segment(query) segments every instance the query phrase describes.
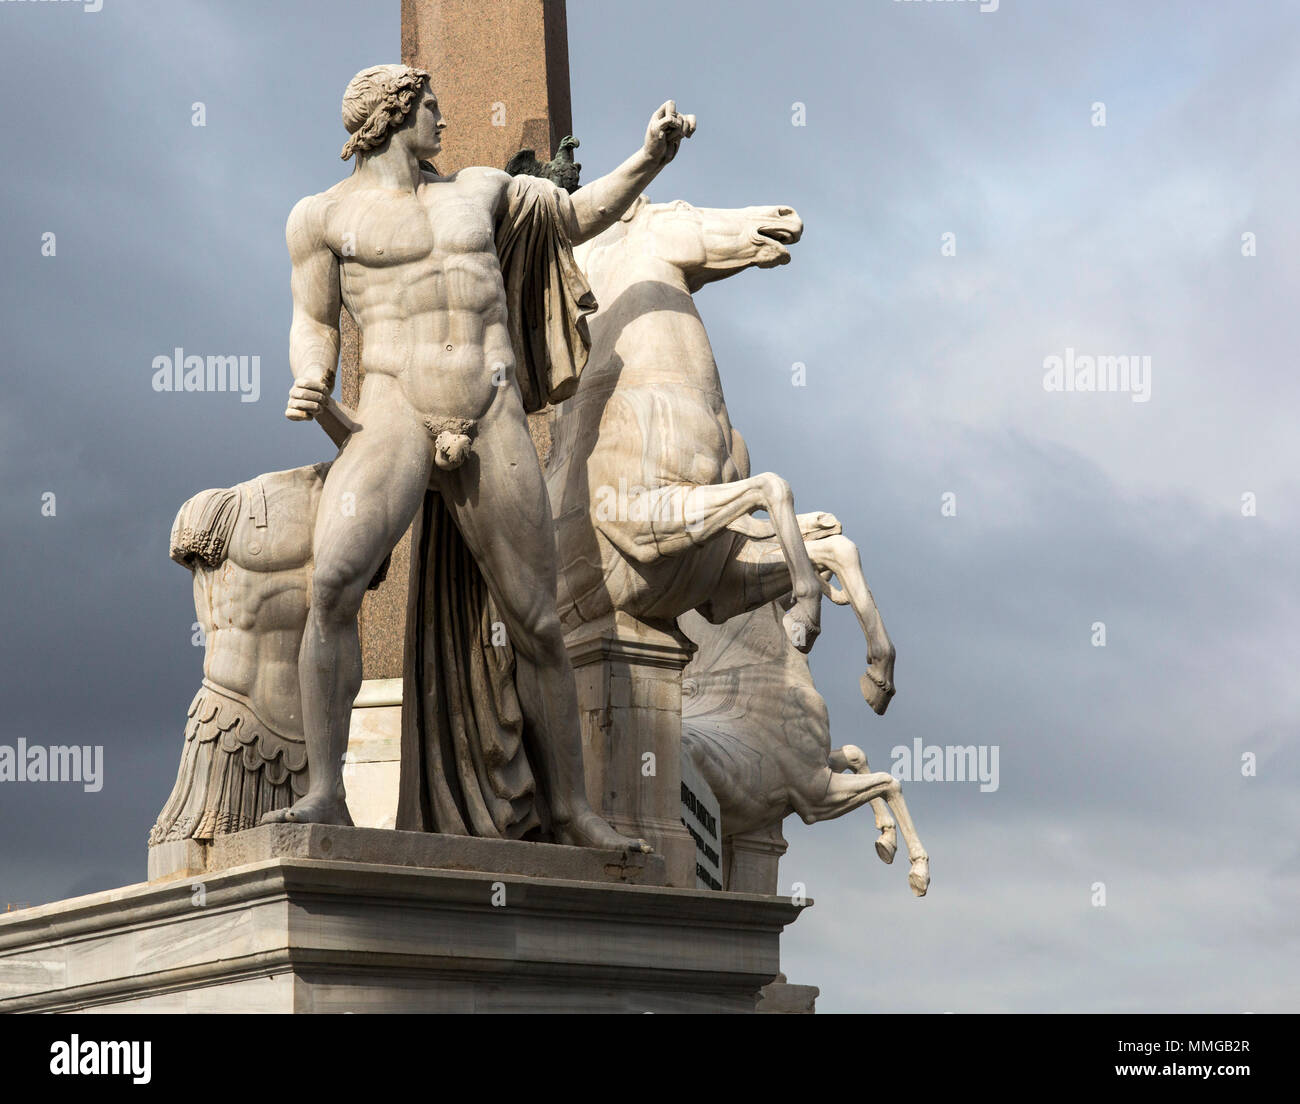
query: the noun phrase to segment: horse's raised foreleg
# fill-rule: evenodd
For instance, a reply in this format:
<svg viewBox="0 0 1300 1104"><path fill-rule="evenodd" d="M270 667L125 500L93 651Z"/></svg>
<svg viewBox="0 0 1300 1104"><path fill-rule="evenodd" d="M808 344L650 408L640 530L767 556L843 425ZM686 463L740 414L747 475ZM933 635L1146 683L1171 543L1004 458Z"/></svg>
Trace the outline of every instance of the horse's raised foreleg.
<svg viewBox="0 0 1300 1104"><path fill-rule="evenodd" d="M868 645L867 670L860 683L864 698L877 714L883 714L894 694L893 673L896 654L863 574L857 545L839 533L839 524L831 514L815 513L797 516L802 532L809 538L805 547L830 599L838 604L848 604L854 609ZM727 567L714 594L699 612L715 624L771 601L778 600L790 592L790 579L783 551L760 519L746 519L744 526L732 526L750 539L740 543L734 560ZM835 589L828 581L832 575L838 578L843 589Z"/></svg>
<svg viewBox="0 0 1300 1104"><path fill-rule="evenodd" d="M808 552L819 572L829 572L838 578L848 601L858 619L868 645L868 669L860 682L864 698L876 713L883 715L895 692L893 674L896 654L861 568L859 550L853 542L842 535L835 535L808 542ZM835 591L830 591L831 600L838 601Z"/></svg>
<svg viewBox="0 0 1300 1104"><path fill-rule="evenodd" d="M804 541L794 507L792 492L787 481L772 473L765 473L732 483L704 485L672 485L645 492L651 500L649 527L657 555L668 556L678 555L719 535L734 521L762 509L769 514L783 563L789 574L788 589L795 599L783 622L788 638L799 651L808 653L820 631L820 606L823 588Z"/></svg>

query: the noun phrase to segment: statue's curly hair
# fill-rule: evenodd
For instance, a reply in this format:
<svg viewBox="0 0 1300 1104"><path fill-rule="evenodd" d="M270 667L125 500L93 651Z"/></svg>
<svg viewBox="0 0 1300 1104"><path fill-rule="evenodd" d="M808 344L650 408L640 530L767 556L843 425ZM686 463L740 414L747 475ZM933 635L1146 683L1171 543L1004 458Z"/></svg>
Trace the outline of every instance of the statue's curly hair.
<svg viewBox="0 0 1300 1104"><path fill-rule="evenodd" d="M342 148L341 159L348 160L354 153L379 147L387 140L391 132L402 123L429 76L429 72L404 65L391 64L370 67L355 75L346 88L342 103L343 124L351 136Z"/></svg>

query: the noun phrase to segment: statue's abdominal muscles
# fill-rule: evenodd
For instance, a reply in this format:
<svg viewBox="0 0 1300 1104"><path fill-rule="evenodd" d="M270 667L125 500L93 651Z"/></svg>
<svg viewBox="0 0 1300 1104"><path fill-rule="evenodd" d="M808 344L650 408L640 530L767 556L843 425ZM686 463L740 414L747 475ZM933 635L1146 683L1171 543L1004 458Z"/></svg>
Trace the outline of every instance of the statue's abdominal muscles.
<svg viewBox="0 0 1300 1104"><path fill-rule="evenodd" d="M369 234L355 241L355 256L341 256L340 279L343 299L365 336L362 359L367 380L375 376L397 379L407 400L422 414L477 419L484 414L497 391L513 377L514 361L507 325L505 292L493 239L492 215L487 196L425 204L420 197L400 201L387 196L382 219L373 206L368 213ZM330 238L336 237L351 204L344 203L332 213Z"/></svg>

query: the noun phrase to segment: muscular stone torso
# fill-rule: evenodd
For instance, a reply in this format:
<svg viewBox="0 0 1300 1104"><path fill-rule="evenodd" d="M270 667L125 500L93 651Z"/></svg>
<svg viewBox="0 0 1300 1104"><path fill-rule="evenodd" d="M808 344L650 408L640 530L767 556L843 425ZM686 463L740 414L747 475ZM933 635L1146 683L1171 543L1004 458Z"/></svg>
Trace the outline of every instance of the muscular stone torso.
<svg viewBox="0 0 1300 1104"><path fill-rule="evenodd" d="M259 526L250 515L248 487L241 501L241 515L233 531L225 560L216 568L198 567L193 574L196 612L207 638L203 675L211 682L249 697L262 720L285 735L302 735L302 726L297 657L308 610L314 518L328 465L318 465L260 476L266 503L266 526Z"/></svg>
<svg viewBox="0 0 1300 1104"><path fill-rule="evenodd" d="M493 382L514 371L514 361L507 325L506 298L494 239L497 210L510 177L492 170L468 169L448 177L425 176L415 195L355 185L351 177L323 194L325 241L340 259L341 298L362 331L362 367L367 374L395 378L409 402L425 415L477 418L483 414L497 389Z"/></svg>

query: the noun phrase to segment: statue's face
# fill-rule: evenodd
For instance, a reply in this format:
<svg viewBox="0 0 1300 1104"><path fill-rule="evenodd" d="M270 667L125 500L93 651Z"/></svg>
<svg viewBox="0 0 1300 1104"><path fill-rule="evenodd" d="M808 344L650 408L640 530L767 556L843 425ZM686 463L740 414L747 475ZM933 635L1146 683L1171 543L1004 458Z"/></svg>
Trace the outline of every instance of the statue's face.
<svg viewBox="0 0 1300 1104"><path fill-rule="evenodd" d="M407 144L412 153L418 158L429 159L441 152L441 133L446 124L440 113L437 97L426 83L419 98L412 106L402 128L407 131Z"/></svg>

